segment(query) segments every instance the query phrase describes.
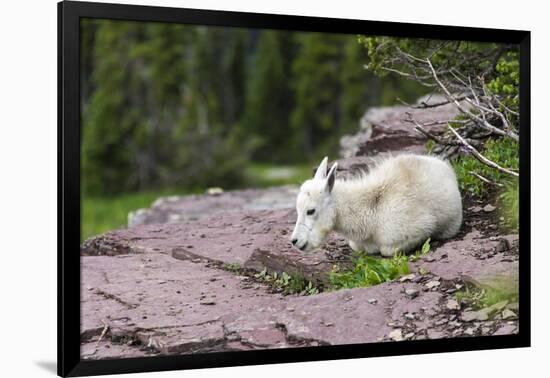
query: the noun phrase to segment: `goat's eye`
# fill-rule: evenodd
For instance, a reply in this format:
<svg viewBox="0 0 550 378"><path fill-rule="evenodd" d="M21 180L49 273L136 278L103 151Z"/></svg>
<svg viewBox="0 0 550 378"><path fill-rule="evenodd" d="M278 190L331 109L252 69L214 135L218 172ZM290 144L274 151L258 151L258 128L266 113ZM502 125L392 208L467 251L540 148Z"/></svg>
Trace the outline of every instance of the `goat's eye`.
<svg viewBox="0 0 550 378"><path fill-rule="evenodd" d="M306 214L309 215L313 215L315 213L315 209L310 209L308 210L307 210Z"/></svg>

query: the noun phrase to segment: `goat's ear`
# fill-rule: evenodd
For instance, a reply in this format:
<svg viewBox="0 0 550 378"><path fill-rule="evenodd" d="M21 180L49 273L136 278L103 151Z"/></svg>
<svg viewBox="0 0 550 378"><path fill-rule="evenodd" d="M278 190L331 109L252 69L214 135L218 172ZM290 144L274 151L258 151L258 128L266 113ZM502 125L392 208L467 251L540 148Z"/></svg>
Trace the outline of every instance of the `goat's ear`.
<svg viewBox="0 0 550 378"><path fill-rule="evenodd" d="M321 162L318 167L314 176L314 179L324 179L327 175L327 171L328 157L325 157Z"/></svg>
<svg viewBox="0 0 550 378"><path fill-rule="evenodd" d="M332 190L334 185L337 167L338 166L337 163L334 163L327 175L327 179L326 190L330 193Z"/></svg>

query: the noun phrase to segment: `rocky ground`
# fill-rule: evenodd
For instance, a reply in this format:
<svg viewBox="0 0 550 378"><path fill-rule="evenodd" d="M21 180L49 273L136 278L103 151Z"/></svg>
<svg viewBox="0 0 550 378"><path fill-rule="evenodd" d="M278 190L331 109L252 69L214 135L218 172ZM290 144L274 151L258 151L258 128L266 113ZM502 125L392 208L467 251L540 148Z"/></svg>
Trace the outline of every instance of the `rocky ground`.
<svg viewBox="0 0 550 378"><path fill-rule="evenodd" d="M512 334L518 332L517 303L502 302L480 310L467 301L458 301L454 293L469 287L490 287L496 278L517 286L518 258L518 235L500 233L498 212L491 203L477 201L468 197L464 199L465 216L462 232L451 240L433 243L431 252L410 263L412 273L395 281L371 287L332 291L326 290L328 273L335 264L346 264L351 252L345 241L333 235L324 249L305 254L290 247L288 240L295 221L294 203L297 187L283 187L264 190L250 190L158 199L149 209L137 211L129 215L129 228L110 232L88 240L81 245L81 354L84 359L116 358L155 355L393 341L486 335ZM321 291L313 295L295 294L285 295L261 278L261 271L302 277ZM341 160L343 172L366 168L368 157L354 156Z"/></svg>

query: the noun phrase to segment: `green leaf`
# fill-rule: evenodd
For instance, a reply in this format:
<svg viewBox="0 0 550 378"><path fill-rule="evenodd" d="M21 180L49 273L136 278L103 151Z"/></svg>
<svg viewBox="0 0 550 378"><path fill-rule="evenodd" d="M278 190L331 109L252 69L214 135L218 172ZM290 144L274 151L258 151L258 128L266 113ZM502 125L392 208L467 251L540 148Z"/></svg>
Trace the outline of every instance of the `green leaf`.
<svg viewBox="0 0 550 378"><path fill-rule="evenodd" d="M424 243L422 246L421 251L421 252L423 255L428 253L430 250L430 242L431 238L428 238Z"/></svg>

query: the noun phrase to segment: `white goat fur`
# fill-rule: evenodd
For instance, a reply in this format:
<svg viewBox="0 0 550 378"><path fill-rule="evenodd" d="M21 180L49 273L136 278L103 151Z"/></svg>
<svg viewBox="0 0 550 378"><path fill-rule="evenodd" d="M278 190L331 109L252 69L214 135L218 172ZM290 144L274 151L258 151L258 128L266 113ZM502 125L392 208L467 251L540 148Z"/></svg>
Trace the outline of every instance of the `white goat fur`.
<svg viewBox="0 0 550 378"><path fill-rule="evenodd" d="M294 245L304 251L319 247L325 240L332 229L347 238L352 249L365 251L370 254L380 253L384 256L392 256L397 252L407 252L420 245L429 237L440 239L453 237L459 231L462 221L462 201L454 171L448 163L436 157L423 155L403 154L382 160L367 173L363 173L349 179L341 180L335 179L336 163L327 174L327 158L323 159L313 179L304 182L297 197L297 206L298 218L291 239Z"/></svg>

